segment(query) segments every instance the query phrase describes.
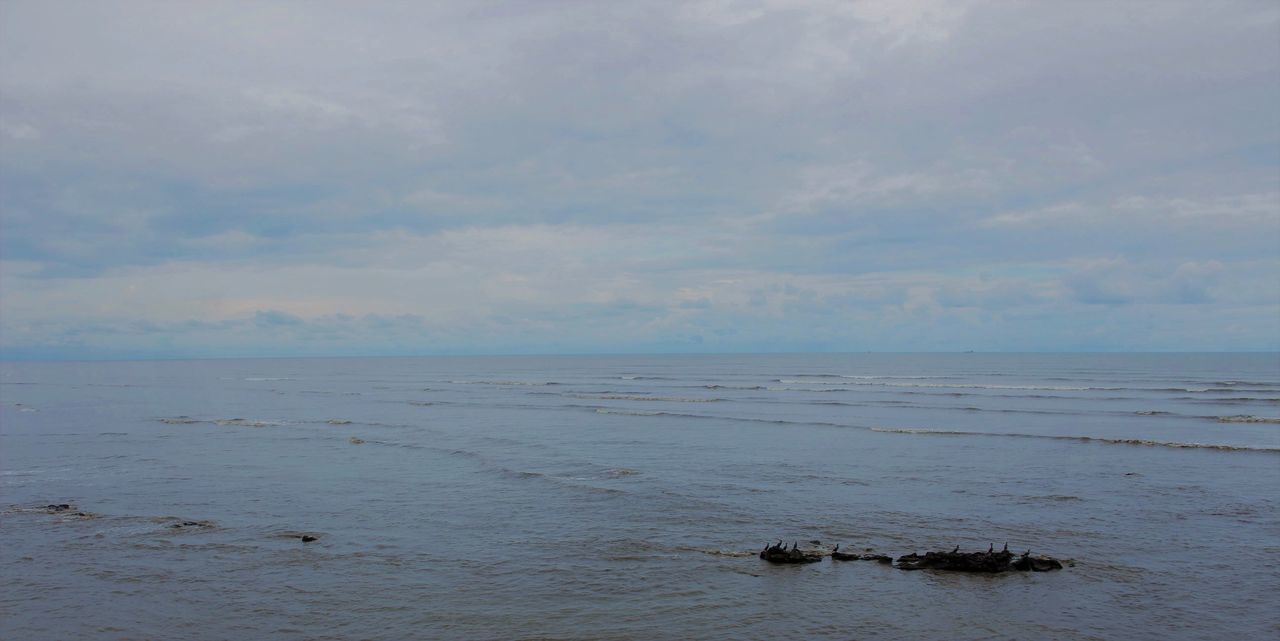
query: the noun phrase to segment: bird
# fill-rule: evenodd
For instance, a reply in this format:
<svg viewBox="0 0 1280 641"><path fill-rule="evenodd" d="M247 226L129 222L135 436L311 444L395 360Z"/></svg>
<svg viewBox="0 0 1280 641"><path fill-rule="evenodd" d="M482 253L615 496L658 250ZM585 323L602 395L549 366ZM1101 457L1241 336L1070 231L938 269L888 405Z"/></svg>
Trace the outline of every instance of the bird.
<svg viewBox="0 0 1280 641"><path fill-rule="evenodd" d="M993 543L988 545L990 546L989 547L988 554L991 554L993 551Z"/></svg>
<svg viewBox="0 0 1280 641"><path fill-rule="evenodd" d="M1008 544L1009 543L1005 542L1004 547L1002 551L1004 552L1008 552Z"/></svg>
<svg viewBox="0 0 1280 641"><path fill-rule="evenodd" d="M958 553L960 546L958 545L953 549L952 554Z"/></svg>
<svg viewBox="0 0 1280 641"><path fill-rule="evenodd" d="M839 548L839 544L836 544L834 548L833 549L833 553L838 552Z"/></svg>

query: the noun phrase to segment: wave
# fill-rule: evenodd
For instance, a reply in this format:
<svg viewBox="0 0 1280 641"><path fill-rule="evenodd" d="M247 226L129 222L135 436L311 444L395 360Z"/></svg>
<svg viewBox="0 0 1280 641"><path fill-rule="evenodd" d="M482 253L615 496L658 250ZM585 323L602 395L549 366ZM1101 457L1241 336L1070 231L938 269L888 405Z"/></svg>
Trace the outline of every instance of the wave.
<svg viewBox="0 0 1280 641"><path fill-rule="evenodd" d="M969 384L965 383L905 383L883 382L848 381L836 383L819 383L829 385L924 388L992 389L999 390L1034 390L1057 391L1118 391L1126 388L1104 387L1043 386L1024 385ZM811 381L791 379L779 379L775 382L786 384L797 384L814 383L817 381Z"/></svg>
<svg viewBox="0 0 1280 641"><path fill-rule="evenodd" d="M602 414L610 414L636 416L659 416L666 415L679 416L681 415L666 412L639 410L626 410L610 408L595 408L595 412Z"/></svg>
<svg viewBox="0 0 1280 641"><path fill-rule="evenodd" d="M1004 408L987 408L971 406L919 405L904 401L882 401L850 402L830 400L816 400L788 403L786 404L831 406L844 407L890 407L917 410L959 411L1010 414L1021 414L1067 416L1078 416L1088 414L1118 414L1113 412L1095 412L1071 410L1047 410ZM1154 414L1170 414L1167 412L1154 412ZM1144 411L1135 413L1145 415Z"/></svg>
<svg viewBox="0 0 1280 641"><path fill-rule="evenodd" d="M848 392L852 390L840 388L806 388L784 387L767 387L767 391L790 391L813 392L825 393L838 392Z"/></svg>
<svg viewBox="0 0 1280 641"><path fill-rule="evenodd" d="M1280 403L1280 398L1270 397L1221 397L1209 398L1189 396L1181 396L1179 397L1173 397L1173 400L1192 401L1200 403L1215 404L1246 403Z"/></svg>
<svg viewBox="0 0 1280 641"><path fill-rule="evenodd" d="M861 426L837 423L802 421L792 421L780 419L758 419L685 413L632 410L623 410L611 408L594 408L597 413L652 417L672 417L788 425L804 425L853 429L883 433L931 435L936 436L967 436L1038 439L1121 445L1134 445L1188 449L1208 449L1212 450L1272 453L1280 453L1280 448L1166 441L1068 435L1054 435L975 431Z"/></svg>
<svg viewBox="0 0 1280 641"><path fill-rule="evenodd" d="M206 423L210 421L198 419L183 415L185 416L167 417L161 417L155 420L162 423L176 425Z"/></svg>
<svg viewBox="0 0 1280 641"><path fill-rule="evenodd" d="M621 400L644 401L675 402L697 403L718 402L725 400L721 398L700 398L655 396L626 394L574 394L570 397L588 400Z"/></svg>
<svg viewBox="0 0 1280 641"><path fill-rule="evenodd" d="M885 433L912 434L946 436L972 436L1039 439L1109 444L1175 448L1186 449L1207 449L1225 451L1240 451L1280 453L1280 448L1244 446L1187 442L1163 441L1144 439L1133 439L1064 435L1055 435L949 430L942 430L919 428L905 428L871 427L870 431Z"/></svg>
<svg viewBox="0 0 1280 641"><path fill-rule="evenodd" d="M909 380L928 379L941 380L959 378L955 376L940 375L852 375L821 373L800 373L796 374L791 374L792 377L805 378L846 379L871 380Z"/></svg>
<svg viewBox="0 0 1280 641"><path fill-rule="evenodd" d="M1221 416L1215 417L1218 422L1225 423L1257 423L1280 424L1280 418L1270 417L1262 417L1250 415L1234 415L1232 416Z"/></svg>
<svg viewBox="0 0 1280 641"><path fill-rule="evenodd" d="M1168 392L1202 394L1241 393L1276 393L1275 389L1229 387L1139 387L1031 385L1015 385L968 383L925 383L870 381L851 381L831 382L797 379L775 379L775 382L786 384L815 384L831 386L853 386L915 388L1048 391L1090 392L1095 391L1154 392ZM819 387L803 391L820 391Z"/></svg>
<svg viewBox="0 0 1280 641"><path fill-rule="evenodd" d="M623 375L616 377L621 380L679 380L676 378L671 377L655 376L633 375Z"/></svg>
<svg viewBox="0 0 1280 641"><path fill-rule="evenodd" d="M218 419L211 422L220 426L229 426L252 427L256 428L280 426L287 424L282 421L252 420L241 418L234 418L230 419Z"/></svg>
<svg viewBox="0 0 1280 641"><path fill-rule="evenodd" d="M229 426L252 427L258 428L280 426L288 424L284 421L254 420L239 418L205 420L182 415L171 417L162 417L155 419L159 422L172 425L213 424L220 426Z"/></svg>
<svg viewBox="0 0 1280 641"><path fill-rule="evenodd" d="M562 385L562 383L552 381L544 382L519 381L507 380L452 380L447 382L452 384L469 385L515 386L549 386Z"/></svg>
<svg viewBox="0 0 1280 641"><path fill-rule="evenodd" d="M298 379L287 377L245 377L240 380L251 382L285 381L297 380Z"/></svg>

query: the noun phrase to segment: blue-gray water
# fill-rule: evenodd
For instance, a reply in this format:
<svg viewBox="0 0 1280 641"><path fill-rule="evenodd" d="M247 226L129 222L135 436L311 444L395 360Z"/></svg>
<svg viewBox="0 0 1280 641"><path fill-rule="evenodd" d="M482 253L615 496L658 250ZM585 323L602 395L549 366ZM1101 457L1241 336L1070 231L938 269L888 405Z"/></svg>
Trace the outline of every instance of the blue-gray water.
<svg viewBox="0 0 1280 641"><path fill-rule="evenodd" d="M1280 359L1275 355L848 355L237 360L87 363L4 363L0 372L0 637L5 639L1162 639L1274 638L1280 630ZM1003 545L1076 561L1062 572L984 576L905 571L865 562L770 567L754 553L777 538L888 553ZM33 507L66 502L96 518L48 514ZM169 528L174 520L212 521L214 528Z"/></svg>

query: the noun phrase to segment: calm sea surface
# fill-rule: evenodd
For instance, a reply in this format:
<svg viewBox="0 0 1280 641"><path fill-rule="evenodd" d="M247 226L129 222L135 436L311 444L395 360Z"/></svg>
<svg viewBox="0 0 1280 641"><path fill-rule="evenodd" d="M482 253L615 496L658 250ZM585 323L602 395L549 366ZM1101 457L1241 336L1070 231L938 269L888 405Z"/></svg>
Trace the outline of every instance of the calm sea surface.
<svg viewBox="0 0 1280 641"><path fill-rule="evenodd" d="M838 355L405 358L0 364L0 639L78 639L1276 639L1280 625L1280 355L1093 355ZM913 551L1001 546L1075 560L1061 572L985 576L903 571L868 561L770 567L755 552L777 538L812 548L870 549L896 557ZM64 502L93 518L39 509Z"/></svg>

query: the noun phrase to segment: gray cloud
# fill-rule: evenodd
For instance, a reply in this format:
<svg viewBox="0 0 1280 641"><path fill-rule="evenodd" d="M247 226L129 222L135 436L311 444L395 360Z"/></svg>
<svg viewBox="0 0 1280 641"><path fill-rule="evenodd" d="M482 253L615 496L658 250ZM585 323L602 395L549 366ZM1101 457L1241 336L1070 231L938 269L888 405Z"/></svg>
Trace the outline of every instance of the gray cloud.
<svg viewBox="0 0 1280 641"><path fill-rule="evenodd" d="M714 1L687 3L350 4L277 2L227 5L6 3L0 6L0 349L103 349L124 334L135 353L197 349L191 335L240 354L260 349L353 353L365 348L431 351L678 349L1151 348L1280 348L1274 314L1280 310L1280 154L1279 9L1269 3L1045 3ZM1231 318L1233 330L1204 343L1216 318ZM1084 332L1092 322L1112 333Z"/></svg>

